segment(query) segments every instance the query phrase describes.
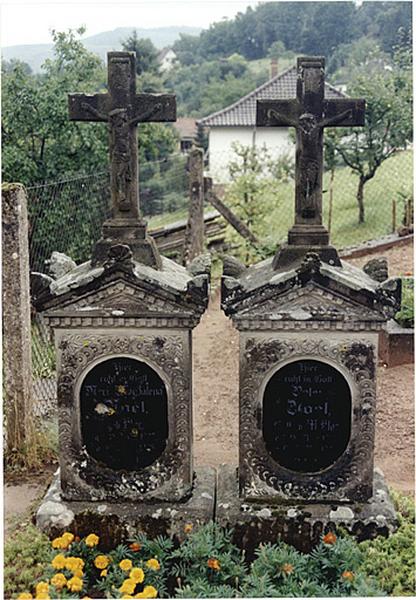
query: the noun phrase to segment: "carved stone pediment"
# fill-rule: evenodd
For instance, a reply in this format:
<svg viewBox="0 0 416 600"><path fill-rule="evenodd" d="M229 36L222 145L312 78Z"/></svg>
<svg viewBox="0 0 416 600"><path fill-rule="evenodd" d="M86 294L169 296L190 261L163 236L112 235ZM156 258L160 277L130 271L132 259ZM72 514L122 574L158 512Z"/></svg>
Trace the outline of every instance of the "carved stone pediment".
<svg viewBox="0 0 416 600"><path fill-rule="evenodd" d="M264 300L252 298L250 305L239 311L238 316L233 317L237 320L251 319L278 321L340 321L344 322L351 321L383 321L379 313L341 296L330 292L311 282L304 287L295 288L280 296Z"/></svg>
<svg viewBox="0 0 416 600"><path fill-rule="evenodd" d="M58 316L75 315L83 317L92 316L110 317L119 316L129 317L148 316L162 316L187 313L186 308L175 302L160 297L145 290L121 281L117 281L97 290L91 291L80 297L73 297L57 307L48 310L48 317Z"/></svg>

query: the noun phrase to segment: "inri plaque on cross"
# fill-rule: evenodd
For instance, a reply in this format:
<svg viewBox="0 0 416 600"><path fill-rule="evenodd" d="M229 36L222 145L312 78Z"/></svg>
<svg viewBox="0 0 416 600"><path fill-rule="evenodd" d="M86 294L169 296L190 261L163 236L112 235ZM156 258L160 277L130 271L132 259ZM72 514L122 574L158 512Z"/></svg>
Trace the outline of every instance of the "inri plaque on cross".
<svg viewBox="0 0 416 600"><path fill-rule="evenodd" d="M329 235L322 223L323 128L325 127L347 127L364 125L365 107L365 99L325 98L325 61L323 57L299 57L297 63L298 74L297 81L297 97L292 99L272 100L257 100L256 125L270 127L296 127L296 178L295 201L295 223L288 235L288 246L283 253L277 255L274 265L277 269L284 263L302 256L313 248L321 249L320 255L323 260L332 258L334 263L340 263L335 250L328 247Z"/></svg>
<svg viewBox="0 0 416 600"><path fill-rule="evenodd" d="M103 226L103 239L98 242L94 251L93 263L102 263L106 258L110 244L123 243L130 246L134 258L152 266L157 266L159 256L152 256L157 251L152 241L146 234L146 226L140 211L138 182L137 125L141 122L171 122L176 120L176 101L174 95L164 94L136 94L136 58L134 52L109 52L108 57L108 93L101 93L93 95L69 94L69 112L70 120L79 121L100 121L108 123L110 143L111 192L112 204L112 218Z"/></svg>

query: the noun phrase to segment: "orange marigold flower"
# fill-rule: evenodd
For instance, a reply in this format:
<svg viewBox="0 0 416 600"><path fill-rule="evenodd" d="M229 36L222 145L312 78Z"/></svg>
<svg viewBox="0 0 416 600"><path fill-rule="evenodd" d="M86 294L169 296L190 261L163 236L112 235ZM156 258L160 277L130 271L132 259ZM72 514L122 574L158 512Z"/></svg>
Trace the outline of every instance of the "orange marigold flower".
<svg viewBox="0 0 416 600"><path fill-rule="evenodd" d="M95 534L90 534L85 538L85 542L87 546L92 547L98 545L99 541L99 537Z"/></svg>
<svg viewBox="0 0 416 600"><path fill-rule="evenodd" d="M350 571L347 570L342 573L342 578L347 581L352 582L354 579L354 573L351 571Z"/></svg>
<svg viewBox="0 0 416 600"><path fill-rule="evenodd" d="M326 544L332 545L336 543L337 537L334 533L330 531L323 537L323 542Z"/></svg>
<svg viewBox="0 0 416 600"><path fill-rule="evenodd" d="M192 532L193 528L193 524L191 523L186 523L184 527L184 532L187 534Z"/></svg>
<svg viewBox="0 0 416 600"><path fill-rule="evenodd" d="M51 579L51 583L55 588L59 590L63 588L67 583L67 580L64 574L60 573L56 573Z"/></svg>
<svg viewBox="0 0 416 600"><path fill-rule="evenodd" d="M289 563L285 563L282 567L282 571L286 574L289 575L294 571L294 567L293 565Z"/></svg>
<svg viewBox="0 0 416 600"><path fill-rule="evenodd" d="M132 561L129 559L122 559L124 560L120 561L119 566L123 571L130 571L132 568Z"/></svg>
<svg viewBox="0 0 416 600"><path fill-rule="evenodd" d="M155 558L151 558L153 559L149 559L146 563L146 566L150 569L157 571L160 570L160 565L159 561Z"/></svg>
<svg viewBox="0 0 416 600"><path fill-rule="evenodd" d="M110 562L108 557L104 555L99 555L95 558L94 563L95 567L101 570L106 569L109 563Z"/></svg>
<svg viewBox="0 0 416 600"><path fill-rule="evenodd" d="M140 551L141 547L140 543L134 542L129 545L130 550L134 551L132 552L136 552Z"/></svg>
<svg viewBox="0 0 416 600"><path fill-rule="evenodd" d="M209 558L207 562L208 567L216 571L219 571L221 568L218 559L213 558Z"/></svg>

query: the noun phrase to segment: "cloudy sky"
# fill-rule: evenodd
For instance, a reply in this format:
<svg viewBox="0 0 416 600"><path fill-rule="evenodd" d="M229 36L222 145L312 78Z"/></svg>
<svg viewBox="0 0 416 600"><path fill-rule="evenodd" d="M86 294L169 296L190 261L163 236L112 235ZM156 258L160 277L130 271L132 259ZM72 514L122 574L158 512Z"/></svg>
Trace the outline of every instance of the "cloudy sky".
<svg viewBox="0 0 416 600"><path fill-rule="evenodd" d="M1 0L1 46L7 46L21 44L51 43L50 29L64 30L85 25L87 29L86 36L124 26L151 28L161 26L179 25L206 27L212 22L233 17L238 11L244 11L250 5L254 7L258 1L226 0L190 0L186 1L172 0L153 0L130 2L83 1L79 0L70 3L64 0L57 0L47 2L22 0Z"/></svg>

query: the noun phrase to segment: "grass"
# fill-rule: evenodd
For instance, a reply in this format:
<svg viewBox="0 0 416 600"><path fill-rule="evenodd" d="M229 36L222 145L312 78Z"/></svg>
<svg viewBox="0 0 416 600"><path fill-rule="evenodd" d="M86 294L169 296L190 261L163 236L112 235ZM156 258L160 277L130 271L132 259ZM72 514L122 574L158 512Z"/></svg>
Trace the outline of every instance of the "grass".
<svg viewBox="0 0 416 600"><path fill-rule="evenodd" d="M178 221L184 220L188 218L188 206L181 208L174 211L161 214L148 218L148 226L150 230L169 225Z"/></svg>

